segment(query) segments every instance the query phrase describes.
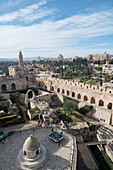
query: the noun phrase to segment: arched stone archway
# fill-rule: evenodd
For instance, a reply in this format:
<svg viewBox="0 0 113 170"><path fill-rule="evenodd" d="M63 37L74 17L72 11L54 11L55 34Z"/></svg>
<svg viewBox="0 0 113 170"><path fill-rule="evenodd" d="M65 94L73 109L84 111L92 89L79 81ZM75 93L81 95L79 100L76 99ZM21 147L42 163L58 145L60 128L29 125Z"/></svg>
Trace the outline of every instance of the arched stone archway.
<svg viewBox="0 0 113 170"><path fill-rule="evenodd" d="M60 89L58 87L57 92L60 92Z"/></svg>
<svg viewBox="0 0 113 170"><path fill-rule="evenodd" d="M29 89L31 90L28 90L25 96L25 103L28 104L30 100L30 99L35 100L36 98L36 96L33 90Z"/></svg>
<svg viewBox="0 0 113 170"><path fill-rule="evenodd" d="M78 92L77 99L81 99L81 94L79 93Z"/></svg>
<svg viewBox="0 0 113 170"><path fill-rule="evenodd" d="M62 90L62 94L66 93L65 92L63 88Z"/></svg>
<svg viewBox="0 0 113 170"><path fill-rule="evenodd" d="M94 104L95 102L95 98L93 96L91 99L91 103Z"/></svg>
<svg viewBox="0 0 113 170"><path fill-rule="evenodd" d="M15 83L12 83L11 86L11 91L16 91L16 87Z"/></svg>
<svg viewBox="0 0 113 170"><path fill-rule="evenodd" d="M1 87L2 92L6 92L7 91L7 87L4 83Z"/></svg>
<svg viewBox="0 0 113 170"><path fill-rule="evenodd" d="M72 92L72 97L75 97L75 92Z"/></svg>
<svg viewBox="0 0 113 170"><path fill-rule="evenodd" d="M29 99L33 97L33 92L31 91L28 92L28 97Z"/></svg>
<svg viewBox="0 0 113 170"><path fill-rule="evenodd" d="M108 109L112 110L112 104L111 101L108 105Z"/></svg>
<svg viewBox="0 0 113 170"><path fill-rule="evenodd" d="M104 104L103 100L99 100L98 106L99 105L100 106L104 106Z"/></svg>
<svg viewBox="0 0 113 170"><path fill-rule="evenodd" d="M69 97L69 90L67 90L67 94Z"/></svg>
<svg viewBox="0 0 113 170"><path fill-rule="evenodd" d="M86 101L88 101L88 97L85 95L83 100Z"/></svg>
<svg viewBox="0 0 113 170"><path fill-rule="evenodd" d="M50 91L54 91L54 87L52 86L50 86Z"/></svg>

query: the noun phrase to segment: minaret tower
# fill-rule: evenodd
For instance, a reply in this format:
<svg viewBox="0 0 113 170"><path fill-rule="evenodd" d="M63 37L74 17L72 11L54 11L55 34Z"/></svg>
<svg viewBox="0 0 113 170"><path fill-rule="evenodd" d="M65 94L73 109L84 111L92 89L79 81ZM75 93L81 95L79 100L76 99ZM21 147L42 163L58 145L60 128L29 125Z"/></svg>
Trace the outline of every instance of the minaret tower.
<svg viewBox="0 0 113 170"><path fill-rule="evenodd" d="M23 62L23 56L21 50L19 53L19 65L22 69L24 67Z"/></svg>

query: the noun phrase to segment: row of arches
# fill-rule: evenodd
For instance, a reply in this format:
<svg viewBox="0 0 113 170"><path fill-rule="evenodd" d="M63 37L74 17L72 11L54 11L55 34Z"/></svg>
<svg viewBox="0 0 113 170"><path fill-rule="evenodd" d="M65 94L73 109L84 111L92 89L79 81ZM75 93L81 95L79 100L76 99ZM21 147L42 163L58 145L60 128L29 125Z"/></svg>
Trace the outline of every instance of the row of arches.
<svg viewBox="0 0 113 170"><path fill-rule="evenodd" d="M61 91L59 87L57 90L58 93L62 92L61 93L66 95L69 96L70 95L70 91L69 90L65 91L63 88ZM99 106L104 106L104 101L103 100L99 100L98 105ZM91 104L95 104L95 98L93 97L91 97L90 102ZM110 102L109 104L108 102L107 109L112 109L112 103ZM85 94L83 97L83 101L88 101L88 98ZM81 99L81 95L79 92L77 95L77 99ZM75 97L75 92L72 92L71 95L71 97ZM54 87L53 88L54 90Z"/></svg>
<svg viewBox="0 0 113 170"><path fill-rule="evenodd" d="M1 87L1 91L3 92L7 92L7 88L6 84L3 84ZM16 91L16 85L17 84L13 83L11 85L11 91Z"/></svg>

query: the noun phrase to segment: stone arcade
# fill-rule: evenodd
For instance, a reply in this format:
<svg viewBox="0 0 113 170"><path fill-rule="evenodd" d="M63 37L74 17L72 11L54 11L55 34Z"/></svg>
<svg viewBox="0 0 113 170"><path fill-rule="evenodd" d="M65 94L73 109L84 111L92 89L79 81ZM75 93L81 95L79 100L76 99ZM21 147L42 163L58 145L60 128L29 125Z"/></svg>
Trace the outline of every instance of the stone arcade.
<svg viewBox="0 0 113 170"><path fill-rule="evenodd" d="M37 169L43 166L44 163L46 159L46 150L44 146L39 143L37 138L35 136L29 135L31 136L27 138L24 144L22 149L19 152L17 156L17 165L19 168L28 170L33 169Z"/></svg>

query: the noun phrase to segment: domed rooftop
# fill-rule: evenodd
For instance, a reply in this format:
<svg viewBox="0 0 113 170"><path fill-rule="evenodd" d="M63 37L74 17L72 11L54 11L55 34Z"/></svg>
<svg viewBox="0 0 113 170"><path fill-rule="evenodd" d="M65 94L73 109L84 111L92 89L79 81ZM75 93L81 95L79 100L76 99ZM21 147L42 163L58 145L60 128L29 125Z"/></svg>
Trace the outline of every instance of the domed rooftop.
<svg viewBox="0 0 113 170"><path fill-rule="evenodd" d="M23 149L27 151L33 151L37 150L40 146L40 143L39 143L37 138L35 136L29 135L31 136L27 138L23 146Z"/></svg>

